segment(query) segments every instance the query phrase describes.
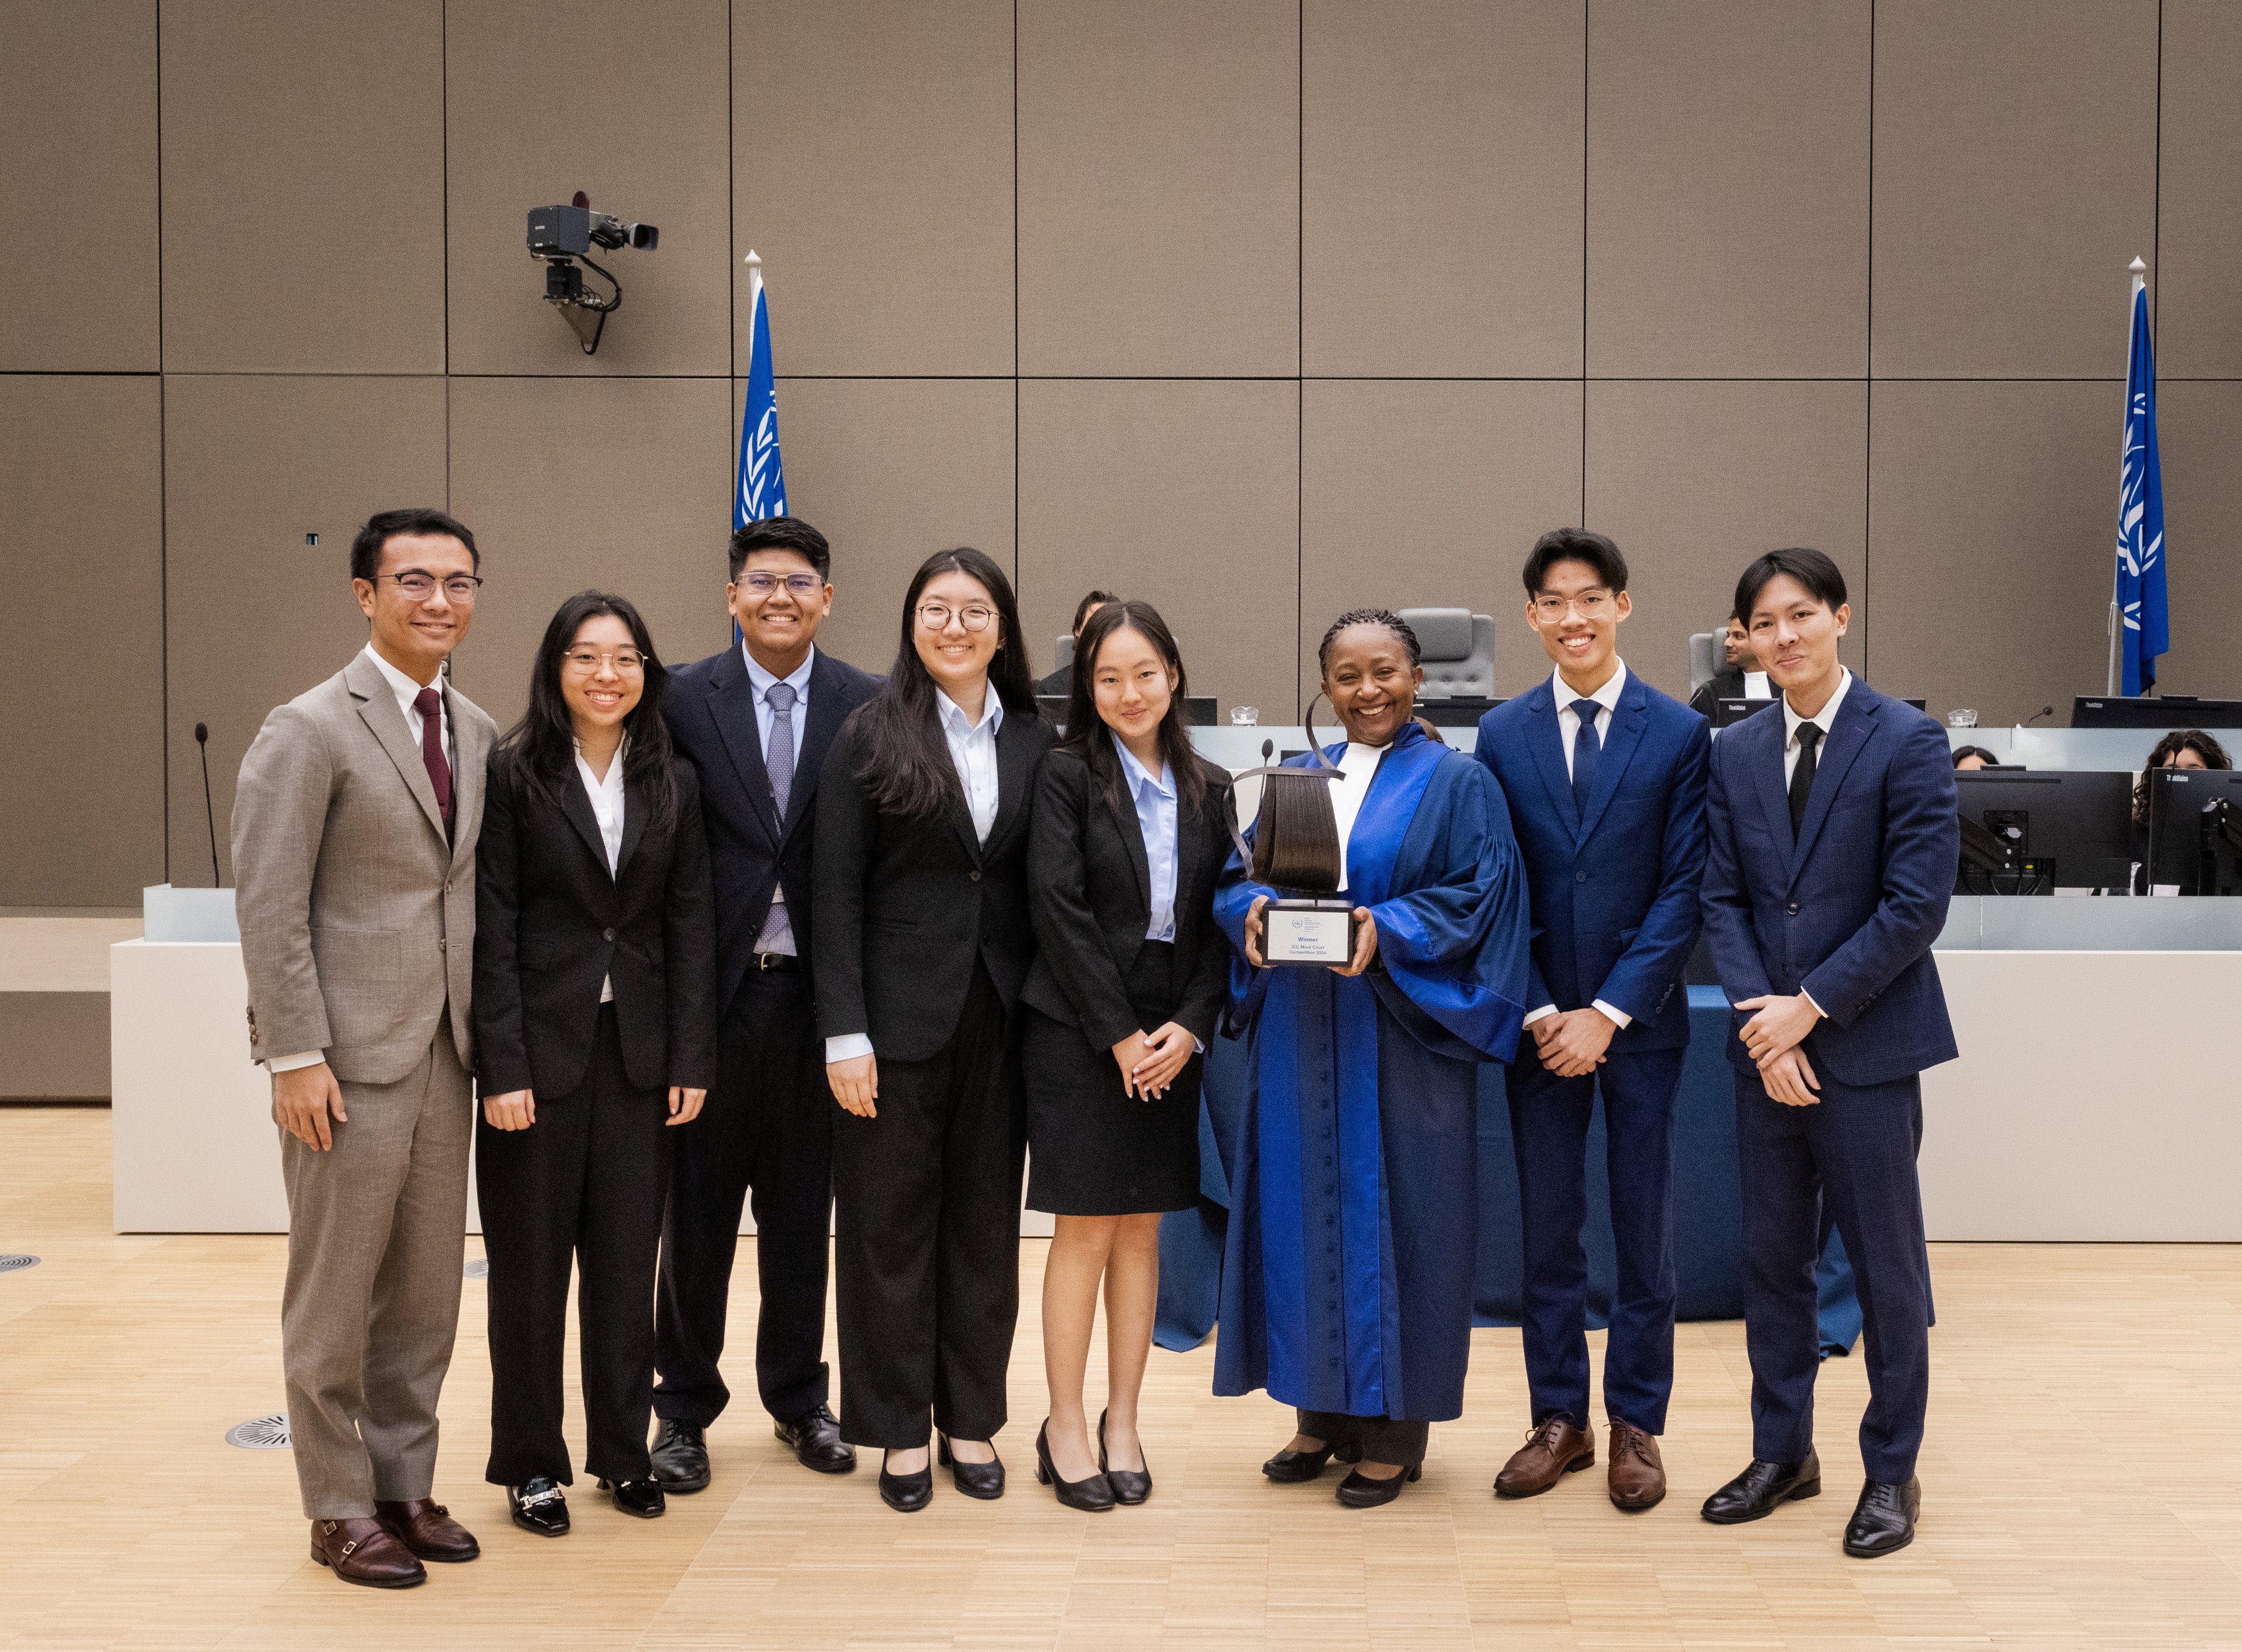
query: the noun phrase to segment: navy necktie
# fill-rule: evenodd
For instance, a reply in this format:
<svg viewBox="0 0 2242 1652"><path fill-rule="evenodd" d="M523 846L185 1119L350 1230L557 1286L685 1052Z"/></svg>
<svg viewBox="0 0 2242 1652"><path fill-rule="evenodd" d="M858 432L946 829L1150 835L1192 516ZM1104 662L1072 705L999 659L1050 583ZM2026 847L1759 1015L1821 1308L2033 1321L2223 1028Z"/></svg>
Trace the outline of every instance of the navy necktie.
<svg viewBox="0 0 2242 1652"><path fill-rule="evenodd" d="M1584 825L1594 791L1601 746L1595 729L1595 719L1601 707L1594 698L1581 697L1573 701L1570 708L1577 719L1572 759L1572 784L1578 819Z"/></svg>

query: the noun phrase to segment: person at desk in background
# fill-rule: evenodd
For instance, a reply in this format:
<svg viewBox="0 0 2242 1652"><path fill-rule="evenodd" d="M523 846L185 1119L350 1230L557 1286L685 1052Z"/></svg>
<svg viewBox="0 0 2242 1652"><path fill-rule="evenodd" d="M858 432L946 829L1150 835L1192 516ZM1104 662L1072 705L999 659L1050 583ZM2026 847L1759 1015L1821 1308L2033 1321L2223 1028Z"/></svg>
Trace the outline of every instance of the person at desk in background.
<svg viewBox="0 0 2242 1652"><path fill-rule="evenodd" d="M1966 746L1954 749L1951 754L1952 768L1957 772L1977 772L1998 764L1999 759L1996 754L1985 748L1975 746Z"/></svg>
<svg viewBox="0 0 2242 1652"><path fill-rule="evenodd" d="M826 1474L850 1472L856 1461L830 1409L824 1351L835 1112L814 1014L812 861L820 769L843 719L876 691L880 681L815 645L833 600L830 546L812 524L788 516L747 524L730 539L726 601L741 640L673 672L662 709L676 746L698 773L716 913L717 1081L702 1120L677 1141L657 1297L654 1477L670 1492L697 1493L711 1481L705 1435L731 1396L721 1369L742 1207L751 1196L760 1308L753 1354L756 1389L778 1438L804 1467Z"/></svg>
<svg viewBox="0 0 2242 1652"><path fill-rule="evenodd" d="M1759 664L1742 619L1732 614L1725 623L1722 639L1724 659L1723 669L1701 686L1692 697L1689 707L1709 719L1715 715L1718 701L1724 699L1765 699L1774 696L1768 673Z"/></svg>
<svg viewBox="0 0 2242 1652"><path fill-rule="evenodd" d="M1702 1517L1722 1525L1758 1520L1822 1488L1812 1424L1818 1359L1816 1223L1826 1201L1855 1273L1864 1320L1870 1401L1859 1433L1867 1478L1843 1540L1848 1555L1878 1557L1912 1542L1921 1499L1916 1471L1929 1389L1930 1281L1916 1167L1922 1129L1921 1071L1957 1054L1931 946L1945 923L1960 849L1957 789L1944 730L1920 712L1869 686L1840 665L1836 648L1850 621L1843 573L1823 552L1796 548L1763 554L1743 572L1735 605L1783 698L1781 717L1757 714L1725 731L1713 749L1707 799L1708 854L1701 900L1708 940L1739 1030L1728 1050L1735 1080L1748 1357L1753 1372L1754 1459L1746 1470L1706 1501Z"/></svg>
<svg viewBox="0 0 2242 1652"><path fill-rule="evenodd" d="M1094 589L1084 596L1077 604L1071 628L1077 650L1085 626L1091 615L1103 605L1118 600L1111 592ZM1058 667L1044 678L1036 681L1033 691L1037 697L1064 697L1071 692L1072 667L1071 663Z"/></svg>
<svg viewBox="0 0 2242 1652"><path fill-rule="evenodd" d="M2133 789L2131 806L2131 853L2136 867L2133 891L2138 896L2150 893L2149 841L2150 777L2158 769L2176 768L2232 772L2233 762L2219 741L2206 730L2185 729L2167 732L2153 746Z"/></svg>
<svg viewBox="0 0 2242 1652"><path fill-rule="evenodd" d="M1554 667L1550 678L1481 718L1476 756L1499 779L1527 872L1534 921L1526 1027L1536 1047L1506 1073L1523 1231L1523 1345L1531 1408L1527 1438L1495 1479L1499 1496L1534 1496L1595 1461L1587 1335L1586 1145L1599 1087L1603 1097L1609 1202L1618 1266L1601 1387L1610 1435L1608 1495L1621 1510L1648 1509L1667 1489L1660 1448L1672 1385L1675 1301L1672 1164L1676 1101L1690 1027L1684 972L1699 933L1698 892L1705 859L1704 796L1710 738L1706 719L1632 674L1615 651L1620 627L1633 612L1626 560L1610 538L1579 528L1560 528L1541 536L1523 566L1527 620Z"/></svg>
<svg viewBox="0 0 2242 1652"><path fill-rule="evenodd" d="M650 1519L666 1512L647 1448L655 1358L654 1301L675 1127L694 1123L715 1076L714 943L708 853L694 768L675 752L661 712L667 677L638 611L621 597L586 590L560 605L535 655L526 712L493 754L481 839L475 952L477 1073L483 1114L477 1129L477 1188L487 1253L493 1438L486 1479L506 1488L514 1523L539 1535L560 1536L571 1528L562 1487L573 1481L563 1428L563 1361L572 1261L576 1265L587 1468L621 1512Z"/></svg>
<svg viewBox="0 0 2242 1652"><path fill-rule="evenodd" d="M1391 612L1359 609L1339 619L1319 646L1322 681L1346 735L1326 753L1342 773L1329 787L1346 896L1356 903L1357 950L1346 966L1262 966L1263 910L1273 895L1233 853L1216 895L1216 916L1251 970L1233 967L1231 1030L1250 1040L1222 1283L1214 1392L1238 1395L1260 1388L1298 1409L1297 1434L1262 1469L1272 1481L1312 1481L1333 1456L1358 1465L1336 1489L1341 1503L1363 1509L1392 1502L1419 1475L1431 1423L1460 1415L1469 1347L1477 1252L1477 1066L1515 1055L1528 987L1527 890L1501 790L1487 769L1426 735L1410 715L1421 671L1414 632Z"/></svg>
<svg viewBox="0 0 2242 1652"><path fill-rule="evenodd" d="M1195 1207L1199 1196L1200 1061L1224 1004L1231 953L1212 915L1212 891L1231 852L1229 774L1195 754L1182 716L1186 679L1172 633L1149 604L1112 601L1091 614L1077 644L1064 742L1044 762L1029 844L1029 893L1039 954L1021 993L1030 1169L1028 1205L1056 1220L1044 1278L1042 1321L1051 1411L1037 1441L1038 1470L1063 1504L1091 1510L1144 1502L1152 1484L1138 1432L1138 1400L1155 1326L1161 1213ZM1082 1391L1102 1281L1108 1318L1107 1404L1092 1441Z"/></svg>
<svg viewBox="0 0 2242 1652"><path fill-rule="evenodd" d="M469 1072L478 843L494 722L452 686L442 667L470 628L481 582L473 533L441 511L413 507L376 513L352 540L351 587L369 625L369 643L339 674L270 714L242 762L232 822L252 1056L269 1069L291 1221L281 1330L293 1457L315 1560L352 1584L404 1588L426 1581L422 1561L471 1562L480 1546L431 1496L439 1444L438 1404L459 1321L472 1107Z"/></svg>

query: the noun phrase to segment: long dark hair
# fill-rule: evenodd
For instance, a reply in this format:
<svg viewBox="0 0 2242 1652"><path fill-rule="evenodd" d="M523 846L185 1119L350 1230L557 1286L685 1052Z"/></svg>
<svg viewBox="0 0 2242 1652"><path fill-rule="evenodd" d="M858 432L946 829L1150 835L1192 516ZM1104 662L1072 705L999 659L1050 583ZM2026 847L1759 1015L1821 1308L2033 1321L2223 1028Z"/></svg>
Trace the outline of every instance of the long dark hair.
<svg viewBox="0 0 2242 1652"><path fill-rule="evenodd" d="M883 689L849 716L850 732L857 759L856 775L876 807L886 813L928 821L940 817L963 796L935 708L936 687L916 648L917 609L924 587L937 575L960 572L987 590L1001 630L998 647L988 667L988 683L1009 714L1037 715L1034 687L1011 583L997 563L976 548L959 547L936 552L922 564L910 582L902 609L898 652Z"/></svg>
<svg viewBox="0 0 2242 1652"><path fill-rule="evenodd" d="M2200 729L2184 729L2169 732L2158 741L2149 755L2145 770L2136 783L2133 794L2133 817L2138 822L2148 819L2151 777L2156 771L2172 765L2182 751L2192 751L2201 759L2208 770L2232 771L2232 759L2214 736Z"/></svg>
<svg viewBox="0 0 2242 1652"><path fill-rule="evenodd" d="M626 784L641 787L651 801L651 823L665 829L675 819L678 804L671 738L661 709L666 695L667 672L655 652L648 628L635 607L623 597L588 589L563 600L547 627L533 665L527 708L501 740L500 749L515 757L527 779L558 806L558 788L572 783L576 746L573 720L560 687L561 661L584 623L596 617L613 617L623 621L645 663L642 696L623 720L626 740L622 758Z"/></svg>
<svg viewBox="0 0 2242 1652"><path fill-rule="evenodd" d="M1204 806L1208 782L1195 756L1183 714L1188 683L1175 639L1155 608L1139 600L1107 599L1088 619L1077 642L1072 665L1064 746L1080 756L1118 807L1122 797L1122 771L1108 727L1098 713L1095 702L1095 677L1098 656L1104 644L1118 630L1133 630L1152 645L1175 679L1167 711L1157 727L1158 750L1173 778L1179 801L1188 814L1197 815Z"/></svg>

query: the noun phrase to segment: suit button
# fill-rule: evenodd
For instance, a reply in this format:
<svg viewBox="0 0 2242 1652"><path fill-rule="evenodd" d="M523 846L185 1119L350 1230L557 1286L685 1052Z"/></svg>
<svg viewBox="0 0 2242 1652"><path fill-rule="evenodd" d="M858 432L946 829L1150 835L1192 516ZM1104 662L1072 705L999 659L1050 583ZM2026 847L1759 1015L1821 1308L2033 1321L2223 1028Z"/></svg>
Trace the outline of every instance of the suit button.
<svg viewBox="0 0 2242 1652"><path fill-rule="evenodd" d="M1576 884L1586 884L1588 880L1588 873L1585 871L1576 872Z"/></svg>
<svg viewBox="0 0 2242 1652"><path fill-rule="evenodd" d="M615 938L615 932L611 926L603 930L602 934L603 941L613 942Z"/></svg>
<svg viewBox="0 0 2242 1652"><path fill-rule="evenodd" d="M1790 915L1796 915L1801 912L1800 904L1796 902L1790 902L1788 907L1788 911Z"/></svg>
<svg viewBox="0 0 2242 1652"><path fill-rule="evenodd" d="M969 873L970 880L977 882L980 881L982 878L982 873L977 870Z"/></svg>

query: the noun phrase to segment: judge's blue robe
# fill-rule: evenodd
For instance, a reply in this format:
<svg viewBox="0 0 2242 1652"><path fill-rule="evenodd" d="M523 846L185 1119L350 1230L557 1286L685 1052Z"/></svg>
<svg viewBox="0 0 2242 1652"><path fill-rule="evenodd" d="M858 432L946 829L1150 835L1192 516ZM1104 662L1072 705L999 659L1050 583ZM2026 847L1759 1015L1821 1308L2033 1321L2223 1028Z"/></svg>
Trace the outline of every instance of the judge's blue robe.
<svg viewBox="0 0 2242 1652"><path fill-rule="evenodd" d="M1216 913L1234 944L1232 1031L1247 1039L1249 1059L1223 1272L1214 1392L1232 1395L1260 1388L1301 1409L1430 1422L1460 1415L1477 1258L1476 1066L1515 1055L1527 988L1528 920L1526 888L1506 805L1492 773L1411 724L1381 759L1346 846L1347 895L1372 913L1379 933L1376 961L1360 978L1299 966L1252 970L1242 961L1244 923L1256 896L1272 895L1233 854L1217 892Z"/></svg>

